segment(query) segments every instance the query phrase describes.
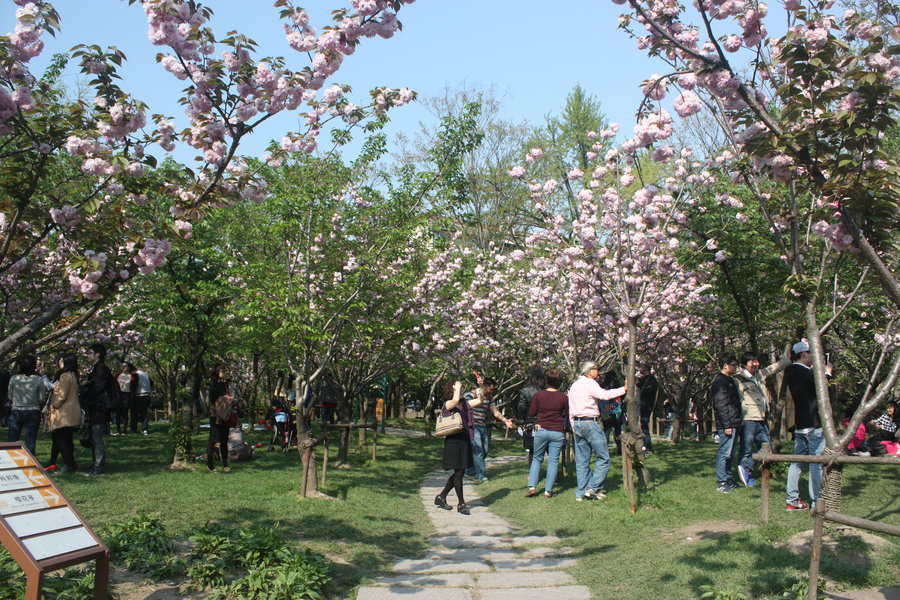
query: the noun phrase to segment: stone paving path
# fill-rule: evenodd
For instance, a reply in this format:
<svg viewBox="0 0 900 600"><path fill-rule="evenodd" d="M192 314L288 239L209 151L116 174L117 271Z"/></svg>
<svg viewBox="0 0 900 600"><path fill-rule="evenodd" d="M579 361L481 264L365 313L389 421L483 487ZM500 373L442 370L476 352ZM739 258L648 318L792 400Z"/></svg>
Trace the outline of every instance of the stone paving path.
<svg viewBox="0 0 900 600"><path fill-rule="evenodd" d="M512 524L492 514L479 498L476 487L466 481L464 494L472 514L467 516L437 508L432 502L447 480L448 472L436 471L427 475L420 490L421 499L438 534L429 539L431 546L425 558L401 560L393 566L394 575L381 578L359 590L357 600L520 600L524 597L537 597L543 600L587 600L592 598L587 587L576 584L574 578L562 569L575 565L576 559L569 556L572 549L558 546L563 540L554 536L520 536ZM490 466L519 460L523 457L504 457L487 460ZM455 506L455 493L451 492L448 502Z"/></svg>

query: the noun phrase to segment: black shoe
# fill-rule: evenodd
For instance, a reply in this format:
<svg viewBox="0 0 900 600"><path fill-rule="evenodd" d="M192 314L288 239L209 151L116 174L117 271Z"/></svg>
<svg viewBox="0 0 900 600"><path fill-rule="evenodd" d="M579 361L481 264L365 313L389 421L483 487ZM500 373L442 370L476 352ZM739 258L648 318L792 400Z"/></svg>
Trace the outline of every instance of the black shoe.
<svg viewBox="0 0 900 600"><path fill-rule="evenodd" d="M471 514L469 509L467 505L464 503L462 503L457 506L457 510L460 514L469 515Z"/></svg>
<svg viewBox="0 0 900 600"><path fill-rule="evenodd" d="M436 507L446 510L452 510L452 506L447 503L445 498L440 495L435 497L434 503Z"/></svg>

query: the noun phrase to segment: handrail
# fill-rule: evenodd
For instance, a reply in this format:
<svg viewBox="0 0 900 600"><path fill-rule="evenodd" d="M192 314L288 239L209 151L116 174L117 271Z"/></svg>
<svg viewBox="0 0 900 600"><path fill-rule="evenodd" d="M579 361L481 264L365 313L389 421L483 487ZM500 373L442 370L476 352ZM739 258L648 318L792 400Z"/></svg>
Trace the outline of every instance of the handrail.
<svg viewBox="0 0 900 600"><path fill-rule="evenodd" d="M775 454L771 452L769 444L765 443L759 452L752 455L753 460L762 462L761 517L765 524L769 519L769 499L771 472L767 464L778 462L791 462L815 464L823 464L826 468L836 464L891 464L900 466L900 458L892 456L879 457L853 456L844 454L822 455L807 455ZM864 519L825 509L823 498L818 498L810 511L815 520L812 540L808 592L808 600L816 600L818 592L818 577L825 520L897 536L900 536L900 526Z"/></svg>

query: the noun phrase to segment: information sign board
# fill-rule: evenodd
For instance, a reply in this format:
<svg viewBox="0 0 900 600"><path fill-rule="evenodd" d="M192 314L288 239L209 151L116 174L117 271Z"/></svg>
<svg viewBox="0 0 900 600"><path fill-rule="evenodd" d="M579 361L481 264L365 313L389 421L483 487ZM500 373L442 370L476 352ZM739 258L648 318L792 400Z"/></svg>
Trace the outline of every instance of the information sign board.
<svg viewBox="0 0 900 600"><path fill-rule="evenodd" d="M26 600L39 600L43 573L95 559L95 599L106 598L108 583L108 550L27 450L19 443L0 444L0 540L27 575Z"/></svg>

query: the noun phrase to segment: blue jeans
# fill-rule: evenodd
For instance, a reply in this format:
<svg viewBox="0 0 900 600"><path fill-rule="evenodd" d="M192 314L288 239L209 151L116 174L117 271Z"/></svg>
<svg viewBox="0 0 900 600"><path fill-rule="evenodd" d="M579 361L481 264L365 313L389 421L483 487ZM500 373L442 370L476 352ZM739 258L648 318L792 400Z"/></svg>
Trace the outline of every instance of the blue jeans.
<svg viewBox="0 0 900 600"><path fill-rule="evenodd" d="M608 438L599 421L574 421L574 449L576 465L576 476L577 480L576 499L584 496L587 489L597 492L603 490L610 463L608 448ZM595 466L591 475L589 466L592 452L595 456Z"/></svg>
<svg viewBox="0 0 900 600"><path fill-rule="evenodd" d="M15 442L20 440L20 434L24 432L24 445L34 456L36 447L36 438L41 419L41 410L33 409L24 410L20 409L12 409L10 415L9 421L8 442Z"/></svg>
<svg viewBox="0 0 900 600"><path fill-rule="evenodd" d="M545 492L552 492L557 476L560 453L565 439L565 433L541 428L535 432L533 452L528 482L528 488L535 488L538 482L544 454L549 448L547 469L545 481Z"/></svg>
<svg viewBox="0 0 900 600"><path fill-rule="evenodd" d="M91 425L91 436L92 444L93 464L92 469L100 474L105 471L105 447L103 437L107 427L107 423L96 423Z"/></svg>
<svg viewBox="0 0 900 600"><path fill-rule="evenodd" d="M473 460L474 468L466 470L466 474L477 480L487 479L485 460L489 450L490 437L487 427L481 426L474 426L474 436L471 442L473 454Z"/></svg>
<svg viewBox="0 0 900 600"><path fill-rule="evenodd" d="M795 439L794 454L801 455L822 455L825 443L821 427L801 432L796 430ZM799 479L804 463L791 463L788 471L786 491L787 495L787 502L794 503L799 499ZM809 463L809 488L810 504L814 503L818 499L821 476L821 465Z"/></svg>
<svg viewBox="0 0 900 600"><path fill-rule="evenodd" d="M748 469L752 470L754 466L752 455L755 450L761 447L763 443L770 443L770 438L768 426L764 421L743 421L742 430L741 450L739 462L739 465Z"/></svg>
<svg viewBox="0 0 900 600"><path fill-rule="evenodd" d="M726 435L724 429L718 429L719 445L716 457L716 476L718 484L729 483L733 483L732 466L734 443L737 438L739 432L739 428L731 428L731 435Z"/></svg>

